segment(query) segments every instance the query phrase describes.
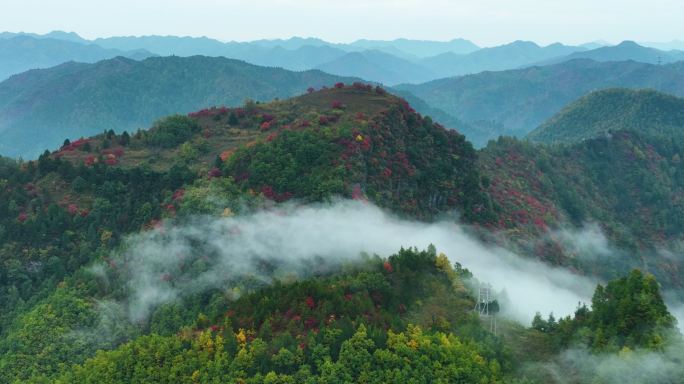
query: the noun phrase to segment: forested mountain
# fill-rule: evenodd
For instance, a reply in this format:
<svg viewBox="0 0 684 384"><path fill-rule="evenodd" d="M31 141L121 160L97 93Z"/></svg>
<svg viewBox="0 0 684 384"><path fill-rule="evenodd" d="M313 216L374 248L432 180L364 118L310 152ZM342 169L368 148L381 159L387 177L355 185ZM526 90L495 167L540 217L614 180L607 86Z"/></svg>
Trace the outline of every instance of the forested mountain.
<svg viewBox="0 0 684 384"><path fill-rule="evenodd" d="M670 154L680 151L676 143L625 133L608 143L588 140L564 151L504 140L478 154L462 136L416 113L405 101L369 84L338 85L287 100L225 108L211 108L161 119L144 131L117 133L109 131L93 137L67 141L58 149L27 163L0 158L0 309L0 381L11 383L89 383L242 381L247 383L300 382L374 382L539 383L558 382L548 370L534 367L562 364L569 379L608 379L610 372L555 359L570 348L582 348L588 358L623 358L627 352L660 359L649 371L669 379L681 377L681 339L654 277L637 271L605 270L601 261L572 262L539 249L527 254L545 256L548 263L573 266L582 273L621 277L596 288L590 307L580 306L574 315L561 319L536 317L531 328L501 318L495 332L490 319L475 312L478 282L466 268L432 246L425 249L406 248L382 255L348 255L343 245L361 235L356 227L341 229L333 243L315 238L314 228L327 226L322 207L341 197L358 201L346 211L374 204L394 213L390 219L451 220L453 212L485 241L525 237L528 244L546 227L562 222L581 223L586 217L606 219L609 236L628 250L634 235L644 248L681 235L680 212L661 209L668 196L679 196L681 166ZM513 165L518 160L534 164L562 191L533 187L536 179ZM522 211L541 208L546 200L557 205L558 216L544 223ZM655 255L642 259L670 288L679 286ZM611 200L619 187L636 209L623 211ZM637 145L644 156L623 164L618 172L607 168L618 157L629 160ZM318 213L312 220L280 220L309 208ZM575 164L595 170L584 180L575 180ZM492 315L506 308L506 302L486 301ZM646 176L652 188L627 188ZM409 232L421 231L420 221L403 223ZM290 236L301 231L309 235L307 245ZM514 206L501 199L515 197L526 203ZM531 185L531 189L513 193L512 186ZM563 165L548 171L542 161ZM629 370L633 360L624 360L617 365ZM598 192L586 186L599 179Z"/></svg>
<svg viewBox="0 0 684 384"><path fill-rule="evenodd" d="M628 130L656 136L679 137L684 136L684 99L650 90L609 89L591 93L572 103L528 135L529 140L547 143L572 143L607 135L614 131Z"/></svg>
<svg viewBox="0 0 684 384"><path fill-rule="evenodd" d="M71 61L90 63L119 56L140 60L154 55L146 50L128 50L106 49L94 44L86 44L54 38L38 38L27 35L13 35L0 38L0 82L11 76L31 69L46 68Z"/></svg>
<svg viewBox="0 0 684 384"><path fill-rule="evenodd" d="M84 334L71 340L71 332L95 325L97 310L88 297L113 298L125 285L99 292L88 265L109 259L108 254L124 235L155 226L155 220L180 214L207 214L218 209L223 214L295 198L305 201L318 201L337 195L366 199L411 216L429 216L446 209L458 207L469 213L483 203L474 169L474 151L463 137L415 114L406 103L381 89L360 84L345 87L341 85L292 100L261 105L251 103L237 109L215 108L159 121L150 131L117 135L112 132L91 138L68 142L58 151L22 166L3 159L1 207L2 269L2 332L0 376L4 382L24 381L33 375L55 376L59 362L79 362L104 345ZM353 311L387 302L388 310L378 309L379 322L373 334L390 322L397 305L412 307L402 295L390 299L371 282L366 295L358 283L352 282L354 288L342 294L359 295ZM156 331L173 336L185 322L210 309L199 307L175 320L161 312L154 317L167 324ZM344 331L354 331L368 312L340 313ZM136 325L123 322L113 340L123 340L140 335ZM386 267L380 261L380 270L416 271L420 258L405 266ZM428 254L423 266L434 269L434 254ZM305 284L301 287L316 300L323 299ZM339 345L351 335L342 333L333 353L337 356ZM489 371L491 367L475 362L478 370ZM286 318L310 315L296 311ZM248 326L236 318L236 328ZM290 349L289 343L274 346ZM318 315L329 317L328 309ZM301 332L313 329L312 323Z"/></svg>
<svg viewBox="0 0 684 384"><path fill-rule="evenodd" d="M293 72L280 69L259 67L235 60L197 56L188 58L174 57L160 57L150 58L139 62L121 57L92 64L68 63L50 69L29 71L0 83L0 153L9 156L22 156L33 159L45 149L57 146L67 137L74 138L91 135L110 129L120 132L126 130L131 131L148 126L158 117L176 113L185 113L212 105L240 105L247 99L266 101L304 93L308 87L316 87L337 82L343 79L319 71Z"/></svg>
<svg viewBox="0 0 684 384"><path fill-rule="evenodd" d="M684 235L684 206L680 198L684 192L684 168L680 159L684 150L684 141L681 136L649 135L645 132L615 131L609 136L603 136L567 146L545 146L509 138L501 138L480 151L479 168L487 183L487 191L499 221L497 226L526 241L520 243L522 247L553 263L611 276L624 272L633 267L645 268L657 275L663 284L680 287L684 285L680 271L684 268L684 262L678 255L682 251L680 242ZM582 256L580 252L563 250L563 231L554 234L553 228L588 225L595 222L620 252L601 255L603 251L593 250L593 256ZM529 239L551 230L547 240L529 243Z"/></svg>
<svg viewBox="0 0 684 384"><path fill-rule="evenodd" d="M498 72L487 72L474 75L438 80L418 85L401 85L399 89L408 91L422 99L429 105L456 117L473 127L472 131L462 132L477 146L484 146L489 139L494 139L501 135L523 136L560 111L569 103L590 92L604 88L649 88L679 96L684 96L684 62L665 65L656 65L633 62L599 62L583 59L553 65Z"/></svg>

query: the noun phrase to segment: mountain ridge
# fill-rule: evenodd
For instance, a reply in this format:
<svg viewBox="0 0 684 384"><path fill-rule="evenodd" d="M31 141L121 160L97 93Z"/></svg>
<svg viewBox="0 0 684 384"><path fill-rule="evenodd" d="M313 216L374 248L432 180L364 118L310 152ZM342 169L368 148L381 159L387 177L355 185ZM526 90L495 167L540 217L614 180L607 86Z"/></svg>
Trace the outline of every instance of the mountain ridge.
<svg viewBox="0 0 684 384"><path fill-rule="evenodd" d="M353 79L334 76L318 71L294 72L281 69L260 67L237 60L197 56L187 58L175 57L151 58L139 62L122 58L108 60L92 64L71 63L48 69L27 72L0 83L0 132L4 137L0 150L4 155L35 157L46 148L57 146L66 137L89 136L109 129L134 131L150 124L159 117L175 113L185 113L212 105L239 105L247 99L268 100L303 93L310 87L317 87L341 81L353 82Z"/></svg>
<svg viewBox="0 0 684 384"><path fill-rule="evenodd" d="M527 135L529 140L545 143L573 143L609 134L614 131L629 130L651 135L677 137L684 134L684 99L662 93L653 90L608 89L592 92L575 101Z"/></svg>
<svg viewBox="0 0 684 384"><path fill-rule="evenodd" d="M684 96L684 61L660 66L635 62L598 62L587 59L576 59L556 64L496 72L485 72L478 74L437 80L417 85L401 85L394 88L408 91L420 98L433 108L437 108L469 124L484 120L497 124L499 128L484 131L464 132L479 147L484 146L488 140L497 138L501 133L522 137L573 101L591 91L606 88L624 87L633 88L651 88L677 96Z"/></svg>
<svg viewBox="0 0 684 384"><path fill-rule="evenodd" d="M126 51L103 48L94 44L89 44L46 37L38 38L25 34L6 38L0 38L0 82L12 75L38 68L47 68L70 61L94 62L118 56L125 56L136 59L142 59L155 55L145 50L130 50Z"/></svg>

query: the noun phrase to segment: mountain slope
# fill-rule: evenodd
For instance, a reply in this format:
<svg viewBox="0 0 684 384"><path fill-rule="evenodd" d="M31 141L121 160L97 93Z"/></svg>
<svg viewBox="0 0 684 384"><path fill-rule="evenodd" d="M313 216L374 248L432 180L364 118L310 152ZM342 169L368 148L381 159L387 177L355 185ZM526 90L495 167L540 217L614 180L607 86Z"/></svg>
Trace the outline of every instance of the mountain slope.
<svg viewBox="0 0 684 384"><path fill-rule="evenodd" d="M321 201L336 195L371 200L377 205L416 217L428 218L451 209L459 209L464 218L479 222L488 221L486 201L480 191L480 180L474 165L477 156L471 145L457 131L447 129L414 111L405 100L387 93L384 89L359 83L347 86L338 83L334 88L321 90L286 100L259 104L251 102L240 108L209 108L183 116L177 115L157 121L150 130L137 132L124 139L114 131L65 144L52 156L78 166L105 163L114 168L129 168L144 165L156 171L168 171L179 159L194 164L198 170L216 167L220 173L233 175L236 184L246 190L259 191L272 200L283 201L294 198L306 201Z"/></svg>
<svg viewBox="0 0 684 384"><path fill-rule="evenodd" d="M143 59L154 55L144 50L128 50L106 49L93 44L83 44L78 42L68 41L52 38L35 38L28 35L18 35L10 38L0 38L0 81L4 80L10 76L33 69L50 67L70 61L74 61L90 63L119 56L129 57L135 59Z"/></svg>
<svg viewBox="0 0 684 384"><path fill-rule="evenodd" d="M330 62L325 63L315 68L325 72L345 76L352 76L389 85L393 85L401 83L417 83L429 80L435 78L435 75L429 70L411 62L377 50L368 50L370 51L355 52L349 53Z"/></svg>
<svg viewBox="0 0 684 384"><path fill-rule="evenodd" d="M684 96L684 62L659 66L634 62L609 62L601 63L589 60L573 60L559 64L499 72L488 72L475 75L438 80L418 85L403 85L396 88L409 91L430 105L458 118L469 124L479 121L489 121L501 126L499 130L492 130L480 141L474 141L477 146L485 145L487 139L494 139L502 133L512 135L523 136L541 124L568 104L591 91L606 88L649 88L679 96Z"/></svg>
<svg viewBox="0 0 684 384"><path fill-rule="evenodd" d="M521 252L528 252L550 263L569 266L575 269L597 273L608 278L627 272L632 268L644 268L655 274L663 284L681 289L684 285L681 272L684 268L684 259L678 256L681 252L681 242L684 237L684 168L681 158L684 154L684 139L680 136L653 136L643 132L615 131L610 136L594 138L560 147L535 144L511 138L501 138L491 143L479 153L478 167L483 177L489 181L487 191L499 221L497 226L514 239L518 239ZM568 237L578 236L585 245L568 247ZM608 240L611 248L597 242L604 234ZM578 235L577 228L585 228L585 232Z"/></svg>
<svg viewBox="0 0 684 384"><path fill-rule="evenodd" d="M660 135L672 137L684 135L684 99L649 90L610 89L593 92L572 103L552 118L533 131L527 136L530 140L546 143L573 143L605 135L612 131L627 130L645 133L651 135Z"/></svg>
<svg viewBox="0 0 684 384"><path fill-rule="evenodd" d="M69 63L45 70L30 71L14 77L0 84L0 134L3 138L0 148L0 153L11 156L35 157L46 148L59 146L66 137L75 138L87 136L110 129L131 131L148 126L159 117L175 113L185 113L211 105L239 105L247 99L266 100L292 96L304 92L309 87L318 87L345 79L315 71L297 73L279 69L260 67L234 60L196 56L187 58L174 57L152 58L139 62L123 58L118 58L91 64Z"/></svg>

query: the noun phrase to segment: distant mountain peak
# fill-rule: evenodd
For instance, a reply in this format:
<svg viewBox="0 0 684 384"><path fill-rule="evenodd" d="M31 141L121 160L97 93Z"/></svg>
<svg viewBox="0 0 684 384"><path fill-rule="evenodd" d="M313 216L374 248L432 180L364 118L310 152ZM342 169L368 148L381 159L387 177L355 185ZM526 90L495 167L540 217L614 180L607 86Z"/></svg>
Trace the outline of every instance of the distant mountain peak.
<svg viewBox="0 0 684 384"><path fill-rule="evenodd" d="M618 47L622 47L639 48L643 48L643 47L634 41L630 40L626 40L615 46Z"/></svg>
<svg viewBox="0 0 684 384"><path fill-rule="evenodd" d="M56 30L48 33L42 36L49 38L52 38L69 41L78 42L89 42L74 31L70 32Z"/></svg>
<svg viewBox="0 0 684 384"><path fill-rule="evenodd" d="M532 47L539 48L540 46L536 43L531 41L521 40L516 40L508 44L505 44L505 46L516 47Z"/></svg>

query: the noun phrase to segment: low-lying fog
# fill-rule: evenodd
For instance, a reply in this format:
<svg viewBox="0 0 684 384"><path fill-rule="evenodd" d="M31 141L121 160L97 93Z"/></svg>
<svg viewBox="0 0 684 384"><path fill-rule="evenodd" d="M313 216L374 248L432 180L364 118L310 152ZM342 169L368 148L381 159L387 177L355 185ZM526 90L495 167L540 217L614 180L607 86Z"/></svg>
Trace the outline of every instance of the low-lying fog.
<svg viewBox="0 0 684 384"><path fill-rule="evenodd" d="M385 257L397 252L400 247L417 247L422 250L432 243L454 262L458 262L473 272L477 279L491 284L494 290L506 297L503 313L527 325L537 311L546 314L553 312L556 317L572 314L579 302L589 302L597 281L514 254L504 249L485 245L467 233L463 227L452 222L424 223L399 219L368 203L352 201L340 201L334 204L306 206L284 205L272 210L260 211L249 215L225 218L209 217L197 217L188 224L167 227L163 232L151 231L131 237L128 241L128 251L118 257L126 258L132 272L130 283L131 293L128 309L131 319L139 320L145 317L154 306L178 298L186 292L192 292L211 287L218 287L233 279L249 275L259 278L255 265L255 258L275 259L288 265L295 271L298 265L323 257L332 264L354 260L363 252L372 253ZM159 277L165 274L184 274L177 266L182 258L198 246L203 247L203 251L217 256L207 260L214 265L197 279L175 279L173 284ZM605 241L596 229L589 229L587 236L598 252L605 252ZM565 236L565 242L582 239L582 232ZM577 244L577 248L586 248L588 244Z"/></svg>

